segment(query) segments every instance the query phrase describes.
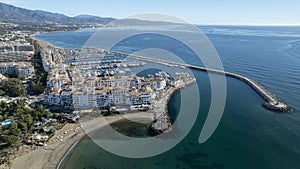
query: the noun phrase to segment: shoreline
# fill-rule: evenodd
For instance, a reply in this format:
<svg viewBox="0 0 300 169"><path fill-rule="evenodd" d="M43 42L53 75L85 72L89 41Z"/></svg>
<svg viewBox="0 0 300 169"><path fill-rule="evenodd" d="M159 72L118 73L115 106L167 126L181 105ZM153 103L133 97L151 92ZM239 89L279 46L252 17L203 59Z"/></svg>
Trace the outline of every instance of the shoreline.
<svg viewBox="0 0 300 169"><path fill-rule="evenodd" d="M171 124L170 123L170 119L168 114L168 110L166 110L167 104L166 106L165 103L168 104L169 103L169 99L173 96L173 93L177 90L174 90L169 96L167 93L168 97L168 98L164 100L164 104L163 102L162 106L158 106L159 108L155 110L161 111L157 113L159 114L155 119L156 122L153 124L158 124L152 128L152 125L151 128L154 132L160 134L158 133L166 132L171 129L170 128ZM52 45L48 42L43 41L39 39L33 37L41 46L43 48L48 48L46 47L54 48L65 49L63 48L57 47ZM247 83L248 78L235 74L227 72L222 72L220 73L226 76L232 76L236 78L237 79L243 81L242 79L246 79ZM70 146L69 150L66 151L64 155L58 163L58 166L56 167L60 167L61 164L71 151L76 145L72 146L74 143ZM198 70L203 71L204 69L204 68L188 65L183 65L185 66L189 66ZM219 74L219 72L214 70L209 69L205 69L208 73L214 73ZM252 84L251 82L253 81L249 80L249 83ZM240 77L244 77L240 79L238 79ZM164 62L167 63L167 61ZM180 86L179 90L181 88ZM42 42L42 46L41 44Z"/></svg>
<svg viewBox="0 0 300 169"><path fill-rule="evenodd" d="M40 33L34 33L30 35L30 38L34 41L36 41L41 48L45 48L49 47L54 48L65 49L60 47L54 46L54 45L49 43L49 42L41 40L35 37L36 35L44 33L42 32ZM61 32L66 32L64 31L58 31ZM53 33L51 32L45 32L48 33ZM54 32L56 32L55 30Z"/></svg>
<svg viewBox="0 0 300 169"><path fill-rule="evenodd" d="M88 131L89 126L85 127L82 127L81 123L71 124L73 123L68 123L61 129L56 131L55 135L48 141L48 145L43 147L37 147L33 150L30 150L24 154L19 152L22 156L17 153L15 158L10 160L8 164L1 165L0 169L11 169L9 168L18 169L51 169L55 168L58 169L62 166L63 162L68 156L80 141L83 138L90 132L96 128L91 128L91 131ZM153 118L153 114L148 112L136 112L134 113L130 113L122 115L107 116L100 119L104 122L99 125L98 124L96 130L106 126L119 121L126 119L130 119L136 121L142 121L146 119L149 120ZM90 125L94 126L99 123L99 119L95 120L96 121L91 121Z"/></svg>
<svg viewBox="0 0 300 169"><path fill-rule="evenodd" d="M72 30L68 30L68 31L65 30L57 31L41 32L37 32L30 35L30 37L33 41L37 41L40 46L43 47L49 47L61 49L69 49L69 48L63 48L50 43L46 41L44 41L35 37L36 35L41 34L46 34L57 33L72 32L78 31L86 29L98 29L103 27L98 27L100 28L80 28ZM79 49L83 49L81 48L76 48ZM73 48L70 48L70 50L71 49Z"/></svg>
<svg viewBox="0 0 300 169"><path fill-rule="evenodd" d="M65 159L70 153L73 149L74 151L75 146L76 147L80 140L79 140L75 142L74 142L70 148L69 148L67 152L65 152L64 156L61 158L57 166L56 165L56 169L59 169L60 168L62 163ZM84 137L83 135L82 139Z"/></svg>
<svg viewBox="0 0 300 169"><path fill-rule="evenodd" d="M84 121L81 123L83 127L81 128L83 129L85 134L79 140L74 142L68 149L60 159L56 166L56 169L60 169L63 164L63 163L65 160L76 147L84 137L87 136L94 131L104 128L107 126L117 122L121 122L123 120L130 120L132 121L144 123L145 122L152 121L153 119L153 114L149 112L144 112L136 111L138 112L124 114L107 116L101 116L88 121L89 122L84 122Z"/></svg>
<svg viewBox="0 0 300 169"><path fill-rule="evenodd" d="M178 84L178 86L167 89L162 95L159 100L155 100L154 105L154 122L150 127L149 131L155 134L160 134L166 132L167 132L172 129L171 127L172 125L169 113L168 106L170 102L170 100L174 95L176 92L194 83L196 83L196 79L191 79L187 81L186 81L181 84Z"/></svg>
<svg viewBox="0 0 300 169"><path fill-rule="evenodd" d="M10 159L9 163L0 166L0 169L6 169L10 168L19 169L24 168L24 169L28 168L33 169L46 169L55 168L63 156L70 148L75 142L81 140L85 135L84 131L80 128L80 124L72 124L68 123L61 129L56 131L54 136L48 141L47 146L39 147L34 147L34 150L27 150L25 154L22 152L17 152L15 159Z"/></svg>
<svg viewBox="0 0 300 169"><path fill-rule="evenodd" d="M53 45L48 42L43 41L34 37L36 35L33 35L32 38L37 41L37 42L41 47L42 48L48 48L46 47L55 48L64 49L66 48L57 47ZM69 146L71 147L69 147L67 151L65 151L63 156L61 158L59 162L57 162L57 167L61 167L60 166L65 159L71 151L72 149L73 148L77 146L75 145L77 144L73 145L77 142L74 142L73 143L73 144ZM165 119L167 119L168 122L169 120L169 118L165 118L168 113L168 111L164 111L163 114L165 115L161 116L161 117ZM172 93L169 97L170 98L166 100L167 104L169 103L169 99L172 97L174 92L178 90L178 89L173 92ZM168 126L166 130L164 129L161 131L163 132L167 131L166 132L170 129L169 127L169 123L167 122L167 126ZM160 121L162 122L164 122L160 124L163 124L165 122L166 122L165 120ZM160 127L159 124L158 127ZM75 146L74 147L73 146L71 146L74 145ZM161 109L164 110L166 109ZM159 131L158 133L160 133Z"/></svg>
<svg viewBox="0 0 300 169"><path fill-rule="evenodd" d="M60 129L56 131L53 137L49 139L46 146L35 146L23 145L19 147L17 152L12 155L9 155L9 159L8 163L0 165L0 169L8 169L12 168L17 169L22 168L26 169L27 168L37 169L46 168L44 169L51 168L55 168L65 153L67 153L74 143L79 141L86 135L82 129L80 128L80 124L72 123L68 123ZM37 32L30 35L32 42L36 41L37 45L38 45L42 48L46 48L50 47L55 48L60 48L54 46L48 42L38 39L34 36L44 32ZM54 31L57 32L67 32L65 31ZM51 33L50 31L45 33ZM66 135L66 131L68 132Z"/></svg>
<svg viewBox="0 0 300 169"><path fill-rule="evenodd" d="M48 145L50 146L48 147L53 146L53 151L45 151L46 148L38 148L38 150L34 150L29 152L29 153L23 155L12 160L11 165L14 168L21 168L21 166L27 163L28 164L24 166L29 166L29 168L38 169L44 167L45 169L50 168L60 168L62 164L65 159L76 146L84 136L86 136L89 132L88 130L83 132L84 128L80 128L81 132L80 136L77 136L75 140L70 139L66 140L63 147L59 145ZM106 122L100 123L101 125L97 125L98 128L103 127L112 123L125 119L125 118L130 119L138 119L138 121L144 118L150 118L149 115L151 116L151 120L153 121L153 113L146 112L147 115L144 114L140 112L133 112L135 113L130 113L123 115L112 116L108 116L102 119L104 119L108 121ZM41 51L44 48L53 48L64 49L66 48L57 47L53 45L46 41L40 40L34 36L40 33L35 33L30 36L30 38L34 41L41 47ZM47 156L55 156L53 155L58 154L54 160L47 160ZM29 159L40 159L40 157L42 162L34 163L34 161ZM57 133L63 132L65 127L57 131ZM54 134L56 135L52 137L55 138L59 135ZM48 143L51 144L51 143L52 138ZM95 121L99 122L99 118ZM59 152L54 150L57 149L59 150ZM91 122L93 125L91 126L96 126ZM170 98L173 94L169 96ZM53 165L55 162L55 166Z"/></svg>

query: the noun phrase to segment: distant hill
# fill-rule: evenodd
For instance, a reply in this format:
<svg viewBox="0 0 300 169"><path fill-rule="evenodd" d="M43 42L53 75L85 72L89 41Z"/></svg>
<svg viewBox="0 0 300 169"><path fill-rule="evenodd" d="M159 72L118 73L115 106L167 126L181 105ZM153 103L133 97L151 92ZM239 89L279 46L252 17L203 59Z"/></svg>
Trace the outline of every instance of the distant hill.
<svg viewBox="0 0 300 169"><path fill-rule="evenodd" d="M105 24L115 20L114 18L104 18L95 16L85 15L80 15L75 17L71 17L61 14L49 12L38 10L30 10L6 4L0 2L0 22L21 23L26 23L47 24L75 24L79 25L84 24Z"/></svg>
<svg viewBox="0 0 300 169"><path fill-rule="evenodd" d="M173 23L157 21L153 21L134 19L118 19L107 17L101 17L89 15L79 15L74 17L70 17L63 14L55 13L39 10L31 10L10 5L6 4L0 2L0 22L15 23L31 26L36 25L34 26L43 25L54 25L58 24L69 25L76 25L76 27L80 27L84 25L107 24L109 26L132 25L154 25L175 24Z"/></svg>

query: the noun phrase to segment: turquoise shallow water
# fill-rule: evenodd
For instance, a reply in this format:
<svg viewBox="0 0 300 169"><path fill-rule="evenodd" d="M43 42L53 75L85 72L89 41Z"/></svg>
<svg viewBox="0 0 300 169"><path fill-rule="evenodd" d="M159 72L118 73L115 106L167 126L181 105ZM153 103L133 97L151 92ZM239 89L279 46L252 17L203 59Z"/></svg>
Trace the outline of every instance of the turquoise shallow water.
<svg viewBox="0 0 300 169"><path fill-rule="evenodd" d="M225 110L221 122L212 137L206 143L198 144L198 138L210 105L210 86L207 74L202 72L194 71L199 88L201 99L200 108L195 126L183 141L170 151L155 157L140 159L133 159L117 156L107 152L95 144L86 136L64 162L61 168L76 168L80 169L87 168L192 168L264 168L300 168L300 104L300 31L300 27L244 27L210 26L201 28L214 45L223 63L225 70L241 74L257 80L284 100L294 108L294 112L289 114L280 114L268 111L261 106L263 100L249 87L243 83L234 79L227 78L227 97ZM95 30L82 30L73 32L64 32L37 35L37 37L59 47L80 48L89 37L93 34ZM137 50L156 45L137 43L133 41L129 43L124 43L118 49L125 52ZM172 98L169 104L169 109L172 117L176 117L180 104L180 92L177 92ZM126 126L126 131L143 132L143 128L139 131L135 126L131 129ZM174 51L186 56L193 54L183 50L178 51ZM166 44L165 48L172 48L172 43L167 43L169 39L163 39ZM186 62L197 63L192 57L187 57ZM147 38L163 40L160 37L152 36ZM193 103L193 95L188 100ZM187 87L185 92L189 92Z"/></svg>

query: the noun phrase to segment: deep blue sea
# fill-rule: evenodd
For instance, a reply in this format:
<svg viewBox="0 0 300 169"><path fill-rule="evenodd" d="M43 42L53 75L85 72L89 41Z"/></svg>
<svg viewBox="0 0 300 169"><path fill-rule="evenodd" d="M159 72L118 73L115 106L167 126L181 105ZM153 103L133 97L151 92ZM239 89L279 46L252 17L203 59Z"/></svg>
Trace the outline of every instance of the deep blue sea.
<svg viewBox="0 0 300 169"><path fill-rule="evenodd" d="M274 169L289 169L300 168L300 27L224 26L201 26L199 27L213 44L220 57L226 71L237 73L255 79L294 108L294 112L286 114L275 113L265 109L261 106L264 101L247 85L235 79L227 78L227 98L224 113L218 128L209 140L202 144L198 144L198 138L202 127L205 121L210 104L210 84L206 72L193 71L199 87L201 102L196 124L186 138L179 144L171 150L158 156L142 159L134 159L117 156L106 151L96 145L87 137L81 140L72 153L65 159L61 168L83 169L106 168L111 169L120 168L124 169L135 168L143 168L213 169L251 169L255 168ZM36 38L46 41L55 46L66 48L81 48L93 33L99 30L91 29L83 29L78 31L38 34ZM172 50L180 56L189 56L184 58L187 63L202 65L193 60L192 54L184 48L174 47L175 43L169 43L168 39L146 34L144 38L154 40L146 43L138 43L134 40L123 43L116 49L126 52L133 52L140 49L162 45L167 49ZM175 117L180 107L180 91L172 97L168 106L171 117ZM190 101L194 101L191 96Z"/></svg>

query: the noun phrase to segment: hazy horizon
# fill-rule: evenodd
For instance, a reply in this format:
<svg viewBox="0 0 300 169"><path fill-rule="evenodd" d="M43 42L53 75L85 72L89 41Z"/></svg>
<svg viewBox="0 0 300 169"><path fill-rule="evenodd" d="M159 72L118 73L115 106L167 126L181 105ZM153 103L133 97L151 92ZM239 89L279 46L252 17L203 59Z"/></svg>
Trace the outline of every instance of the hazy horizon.
<svg viewBox="0 0 300 169"><path fill-rule="evenodd" d="M210 25L255 26L300 26L299 19L296 17L300 15L300 11L296 9L300 6L300 2L288 2L281 0L267 0L262 2L257 0L249 2L238 2L231 0L224 2L213 0L208 2L203 0L192 0L187 3L179 0L171 1L165 1L161 2L156 0L149 2L143 2L136 0L116 0L112 2L108 1L102 1L92 0L87 3L81 0L75 1L66 0L62 1L55 0L39 3L33 0L0 0L0 2L31 10L42 10L57 13L72 17L80 15L90 15L102 17L111 17L119 19L125 18L132 15L143 13L160 13L172 15L193 24L200 25Z"/></svg>

